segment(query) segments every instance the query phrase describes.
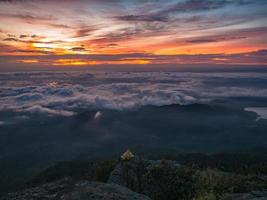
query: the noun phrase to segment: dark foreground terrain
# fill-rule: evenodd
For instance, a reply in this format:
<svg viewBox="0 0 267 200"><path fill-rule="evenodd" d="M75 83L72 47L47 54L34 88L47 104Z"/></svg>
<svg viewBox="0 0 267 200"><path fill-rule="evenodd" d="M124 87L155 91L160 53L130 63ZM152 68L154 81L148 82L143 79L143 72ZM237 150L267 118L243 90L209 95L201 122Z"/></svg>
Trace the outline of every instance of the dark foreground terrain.
<svg viewBox="0 0 267 200"><path fill-rule="evenodd" d="M109 160L118 157L122 151L128 148L133 149L136 153L152 160L168 159L176 161L187 168L206 172L210 168L216 170L215 177L219 176L218 186L216 181L212 180L212 186L200 193L209 195L225 193L246 192L258 189L259 183L250 181L256 179L262 180L266 174L267 120L258 116L255 112L244 110L248 106L266 106L266 99L252 99L243 100L215 101L208 105L204 104L157 106L147 106L137 109L120 111L116 110L103 110L77 111L76 115L69 117L43 115L38 113L20 113L20 115L10 112L0 112L0 119L9 122L0 126L0 194L5 194L24 187L33 179L41 173L40 183L54 181L70 176L78 176L80 180L106 181L106 179L93 177L99 172L91 171L92 167L100 169L110 166L107 170L106 177L110 174L112 166L100 164L104 160ZM233 181L227 173L226 178L221 175L220 171L235 174ZM89 161L81 161L57 163L63 160L91 160ZM231 191L223 190L224 186L231 183ZM250 189L240 190L235 188L241 184L241 188L248 187ZM46 175L42 177L43 171L49 168ZM186 156L175 156L178 154L186 154ZM216 156L204 156L207 155L216 154ZM202 154L188 154L198 152ZM262 189L262 181L259 189ZM200 192L194 192L194 196ZM150 158L150 155L157 155ZM228 181L226 185L223 181ZM225 154L217 154L223 152ZM249 184L244 179L248 180Z"/></svg>
<svg viewBox="0 0 267 200"><path fill-rule="evenodd" d="M1 200L58 199L64 199L68 200L72 199L83 200L90 199L94 200L107 199L116 199L167 200L185 199L210 200L216 199L223 200L233 199L256 200L262 200L267 198L267 155L237 154L223 154L211 155L197 154L160 156L165 158L160 160L152 156L145 158L128 155L119 159L91 161L85 160L61 162L45 170L25 184L16 189L18 190L2 196Z"/></svg>

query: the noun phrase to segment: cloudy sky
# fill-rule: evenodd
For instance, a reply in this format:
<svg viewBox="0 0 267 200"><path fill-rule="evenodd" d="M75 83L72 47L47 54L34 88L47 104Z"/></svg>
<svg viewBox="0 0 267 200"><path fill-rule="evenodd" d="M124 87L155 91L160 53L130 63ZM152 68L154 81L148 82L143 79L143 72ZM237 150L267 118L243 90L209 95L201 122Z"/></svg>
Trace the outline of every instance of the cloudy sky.
<svg viewBox="0 0 267 200"><path fill-rule="evenodd" d="M198 63L225 64L239 64L262 65L267 64L267 28L266 24L267 18L267 0L138 0L72 0L56 1L48 0L44 1L38 0L0 0L0 68L11 66L51 66L55 67L66 66L134 65L167 64L194 64Z"/></svg>

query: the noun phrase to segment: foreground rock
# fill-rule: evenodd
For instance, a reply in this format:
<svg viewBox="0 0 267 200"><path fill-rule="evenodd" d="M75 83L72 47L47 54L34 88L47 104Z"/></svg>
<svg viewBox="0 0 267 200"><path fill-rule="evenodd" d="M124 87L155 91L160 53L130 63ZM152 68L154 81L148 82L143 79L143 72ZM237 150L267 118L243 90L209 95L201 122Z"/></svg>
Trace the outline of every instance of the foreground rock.
<svg viewBox="0 0 267 200"><path fill-rule="evenodd" d="M143 195L136 193L132 191L127 188L114 184L105 184L97 182L83 182L78 184L74 190L70 193L66 194L63 199L70 200L83 200L90 199L95 200L93 199L100 200L138 200L149 200L151 199Z"/></svg>
<svg viewBox="0 0 267 200"><path fill-rule="evenodd" d="M76 183L71 179L64 179L59 181L42 185L38 187L30 188L19 192L13 193L1 199L2 200L138 200L150 200L150 198L132 191L127 188L114 184L108 184L97 182L81 181Z"/></svg>
<svg viewBox="0 0 267 200"><path fill-rule="evenodd" d="M143 177L144 179L144 175L148 170L149 168L157 166L164 164L172 168L176 168L181 166L176 161L166 160L147 160L143 159L138 156L134 155L130 150L127 150L121 157L121 159L110 174L108 181L108 183L111 183L120 185L131 189L140 193L144 193L145 188L144 187L143 183L144 183Z"/></svg>

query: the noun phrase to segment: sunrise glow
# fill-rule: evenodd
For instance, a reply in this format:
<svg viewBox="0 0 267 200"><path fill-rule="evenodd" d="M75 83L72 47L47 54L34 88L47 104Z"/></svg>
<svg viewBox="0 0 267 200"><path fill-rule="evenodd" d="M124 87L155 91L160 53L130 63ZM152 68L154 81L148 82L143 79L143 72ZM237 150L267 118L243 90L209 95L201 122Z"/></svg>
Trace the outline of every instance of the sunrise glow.
<svg viewBox="0 0 267 200"><path fill-rule="evenodd" d="M168 63L177 65L183 63L222 63L231 64L235 63L246 64L266 64L267 32L266 22L267 18L265 1L238 1L182 0L162 1L151 1L135 3L131 1L118 1L106 2L80 0L76 1L35 1L0 1L0 16L1 20L0 27L0 56L5 57L1 65L14 62L24 64L32 64L59 66L72 65L90 66L95 65L144 65ZM143 55L138 59L132 59L136 54Z"/></svg>

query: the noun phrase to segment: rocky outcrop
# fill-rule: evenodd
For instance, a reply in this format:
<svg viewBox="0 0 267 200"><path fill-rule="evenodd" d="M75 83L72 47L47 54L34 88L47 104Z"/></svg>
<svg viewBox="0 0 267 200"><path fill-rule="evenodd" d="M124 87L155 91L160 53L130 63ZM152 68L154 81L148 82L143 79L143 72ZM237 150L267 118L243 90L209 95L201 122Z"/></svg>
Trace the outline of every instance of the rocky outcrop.
<svg viewBox="0 0 267 200"><path fill-rule="evenodd" d="M66 178L61 180L50 183L47 183L39 186L26 189L22 191L11 193L0 199L3 200L36 200L34 199L53 200L60 199L65 193L73 188L75 184L73 180L69 178Z"/></svg>
<svg viewBox="0 0 267 200"><path fill-rule="evenodd" d="M121 157L121 158L120 162L116 165L114 169L111 173L108 180L108 183L112 183L124 186L129 188L135 191L142 193L144 192L143 179L144 174L147 172L150 167L156 166L162 164L163 162L169 166L172 167L177 167L181 166L175 161L165 160L149 160L143 159L138 156L134 155L130 150L127 150Z"/></svg>
<svg viewBox="0 0 267 200"><path fill-rule="evenodd" d="M150 200L150 198L132 191L127 188L114 184L109 184L97 182L81 181L76 183L71 179L66 178L62 180L42 185L38 187L30 188L16 193L12 193L1 199L2 200L138 200Z"/></svg>
<svg viewBox="0 0 267 200"><path fill-rule="evenodd" d="M150 200L150 198L149 198L144 195L139 194L132 191L125 187L120 186L115 184L107 184L96 182L83 182L76 185L75 189L71 192L65 195L63 199L70 200L122 200Z"/></svg>

